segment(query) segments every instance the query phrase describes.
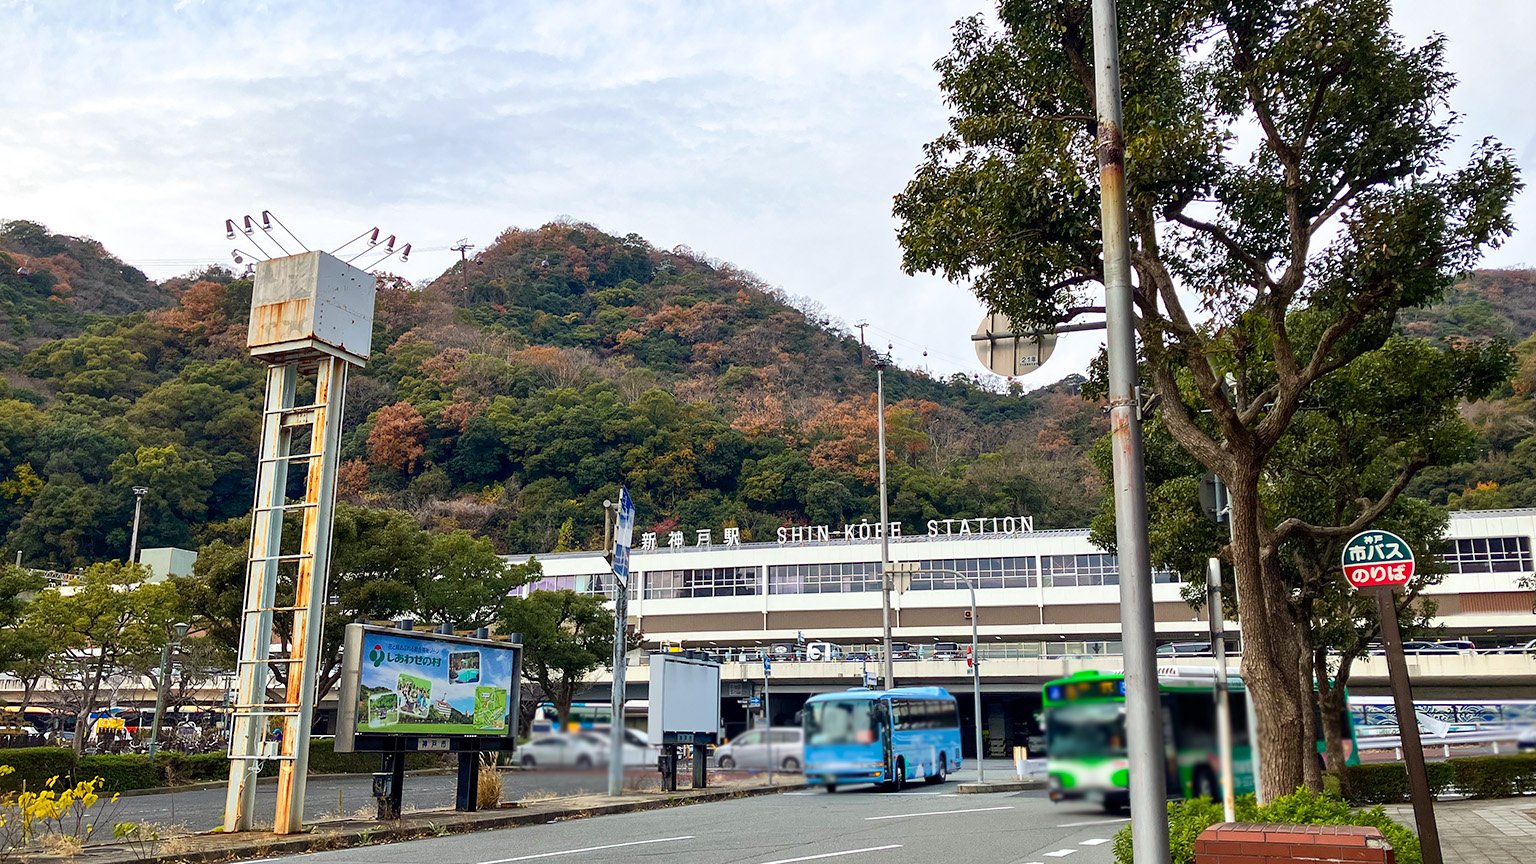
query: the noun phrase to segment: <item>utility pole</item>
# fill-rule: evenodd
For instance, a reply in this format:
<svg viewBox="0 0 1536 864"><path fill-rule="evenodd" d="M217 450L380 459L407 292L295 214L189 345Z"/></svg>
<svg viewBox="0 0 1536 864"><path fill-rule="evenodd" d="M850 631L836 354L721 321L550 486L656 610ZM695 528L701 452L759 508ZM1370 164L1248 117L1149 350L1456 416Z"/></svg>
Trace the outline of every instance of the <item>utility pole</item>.
<svg viewBox="0 0 1536 864"><path fill-rule="evenodd" d="M861 321L853 325L859 330L860 338L861 357L860 358L861 365L867 365L867 349L865 341L865 330L868 326L867 322Z"/></svg>
<svg viewBox="0 0 1536 864"><path fill-rule="evenodd" d="M880 515L880 528L882 612L882 633L883 689L889 690L894 687L894 670L892 654L891 585L889 543L889 526L886 457L885 417L883 391L883 371L887 364L886 358L877 356L877 415Z"/></svg>
<svg viewBox="0 0 1536 864"><path fill-rule="evenodd" d="M463 293L467 295L468 291L467 251L474 249L474 245L468 243L467 238L462 238L454 245L449 249L461 252L461 284Z"/></svg>
<svg viewBox="0 0 1536 864"><path fill-rule="evenodd" d="M1169 864L1170 854L1166 804L1164 742L1155 653L1144 473L1130 266L1128 213L1125 195L1125 148L1118 53L1118 29L1115 0L1092 0L1092 23L1104 274L1114 495L1124 648L1130 804L1131 812L1140 816L1132 823L1133 857L1140 864Z"/></svg>

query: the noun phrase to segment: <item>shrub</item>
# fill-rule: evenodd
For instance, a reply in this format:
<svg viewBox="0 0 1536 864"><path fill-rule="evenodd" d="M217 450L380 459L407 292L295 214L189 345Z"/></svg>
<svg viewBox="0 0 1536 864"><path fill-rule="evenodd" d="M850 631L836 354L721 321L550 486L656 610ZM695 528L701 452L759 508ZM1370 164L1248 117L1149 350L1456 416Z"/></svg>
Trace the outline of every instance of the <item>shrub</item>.
<svg viewBox="0 0 1536 864"><path fill-rule="evenodd" d="M1426 764L1431 794L1437 798L1456 791L1473 798L1504 798L1536 791L1536 753L1502 756L1460 757ZM1345 798L1356 804L1388 804L1409 801L1410 793L1405 766L1401 763L1349 766L1342 774L1342 787Z"/></svg>
<svg viewBox="0 0 1536 864"><path fill-rule="evenodd" d="M25 788L33 791L43 788L50 777L67 777L73 774L77 758L71 749L57 747L11 748L0 752L0 765L10 766L14 771L0 777L0 792L18 792Z"/></svg>
<svg viewBox="0 0 1536 864"><path fill-rule="evenodd" d="M75 778L87 780L98 777L102 779L101 789L108 792L118 792L162 786L160 775L155 766L151 764L147 756L135 754L103 754L82 756L75 770Z"/></svg>
<svg viewBox="0 0 1536 864"><path fill-rule="evenodd" d="M1327 794L1320 795L1303 789L1262 806L1250 795L1237 798L1236 818L1239 823L1258 823L1372 826L1380 829L1395 851L1398 864L1421 864L1420 846L1413 832L1392 820L1380 806L1365 810L1354 810L1343 799ZM1194 842L1206 828L1222 821L1222 807L1208 799L1203 798L1186 801L1169 802L1168 810L1171 864L1194 864ZM1117 864L1133 864L1131 829L1129 825L1116 834L1113 849Z"/></svg>

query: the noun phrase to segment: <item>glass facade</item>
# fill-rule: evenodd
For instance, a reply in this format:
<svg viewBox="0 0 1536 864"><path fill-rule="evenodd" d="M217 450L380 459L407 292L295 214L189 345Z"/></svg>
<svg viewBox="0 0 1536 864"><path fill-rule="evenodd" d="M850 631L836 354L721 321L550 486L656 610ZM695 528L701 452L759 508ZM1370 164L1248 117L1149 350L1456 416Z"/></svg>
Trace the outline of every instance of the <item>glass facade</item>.
<svg viewBox="0 0 1536 864"><path fill-rule="evenodd" d="M963 559L938 559L921 561L918 568L924 572L912 575L910 586L911 590L966 589L966 582L950 574L936 571L953 570L963 573L973 581L978 589L989 588L1022 588L1038 586L1035 556Z"/></svg>
<svg viewBox="0 0 1536 864"><path fill-rule="evenodd" d="M844 563L773 565L768 566L768 585L770 594L803 594L877 592L881 591L880 562L848 562Z"/></svg>
<svg viewBox="0 0 1536 864"><path fill-rule="evenodd" d="M645 573L644 595L646 599L676 599L755 595L761 593L758 567L723 567L674 570L653 570Z"/></svg>
<svg viewBox="0 0 1536 864"><path fill-rule="evenodd" d="M1041 575L1048 587L1070 587L1107 585L1111 586L1119 584L1117 555L1108 553L1092 553L1086 554L1040 556ZM1177 583L1179 579L1176 573L1168 570L1154 569L1152 573L1152 583Z"/></svg>
<svg viewBox="0 0 1536 864"><path fill-rule="evenodd" d="M1533 569L1530 537L1522 536L1475 538L1449 540L1444 544L1441 558L1453 574L1504 572L1528 573Z"/></svg>

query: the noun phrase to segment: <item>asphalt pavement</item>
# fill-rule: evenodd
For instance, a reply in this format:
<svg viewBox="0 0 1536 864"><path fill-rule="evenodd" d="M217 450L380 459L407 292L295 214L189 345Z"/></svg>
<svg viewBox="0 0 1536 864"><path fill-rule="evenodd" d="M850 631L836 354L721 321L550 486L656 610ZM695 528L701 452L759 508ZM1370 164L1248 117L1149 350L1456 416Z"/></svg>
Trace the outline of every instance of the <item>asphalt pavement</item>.
<svg viewBox="0 0 1536 864"><path fill-rule="evenodd" d="M225 790L222 785L211 788L187 788L121 798L114 820L156 823L169 826L183 826L191 832L208 831L222 824ZM366 775L312 776L307 785L305 804L306 822L375 813L375 804L371 789L371 777ZM503 801L514 802L530 797L538 798L607 791L607 771L566 771L539 769L503 771ZM453 808L456 776L449 774L407 775L403 798L406 812ZM258 821L269 821L275 810L276 786L269 778L258 785L255 813ZM987 759L985 769L988 780L999 781L1015 777L1011 760ZM626 782L630 784L658 778L654 769L629 769ZM962 783L974 780L974 762L969 762L953 779ZM1044 760L1031 760L1030 771L1037 777L1044 771ZM686 787L689 779L685 773L679 782Z"/></svg>
<svg viewBox="0 0 1536 864"><path fill-rule="evenodd" d="M869 787L850 787L832 794L816 789L588 819L490 831L275 859L320 864L507 864L568 859L590 864L655 861L670 864L781 864L833 860L839 864L964 861L968 864L1111 864L1113 836L1128 820L1106 816L1100 809L1082 804L1054 805L1040 791L984 795L958 795L954 780L937 786L919 785L901 793L882 792Z"/></svg>

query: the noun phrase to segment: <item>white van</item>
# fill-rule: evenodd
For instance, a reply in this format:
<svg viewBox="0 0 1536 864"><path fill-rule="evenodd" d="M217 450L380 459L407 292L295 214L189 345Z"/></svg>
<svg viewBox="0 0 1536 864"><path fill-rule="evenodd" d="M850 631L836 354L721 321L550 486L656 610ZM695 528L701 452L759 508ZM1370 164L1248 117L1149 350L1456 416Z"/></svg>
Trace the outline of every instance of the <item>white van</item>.
<svg viewBox="0 0 1536 864"><path fill-rule="evenodd" d="M821 661L840 661L845 659L845 652L841 646L827 642L810 642L805 645L805 659L812 662Z"/></svg>

